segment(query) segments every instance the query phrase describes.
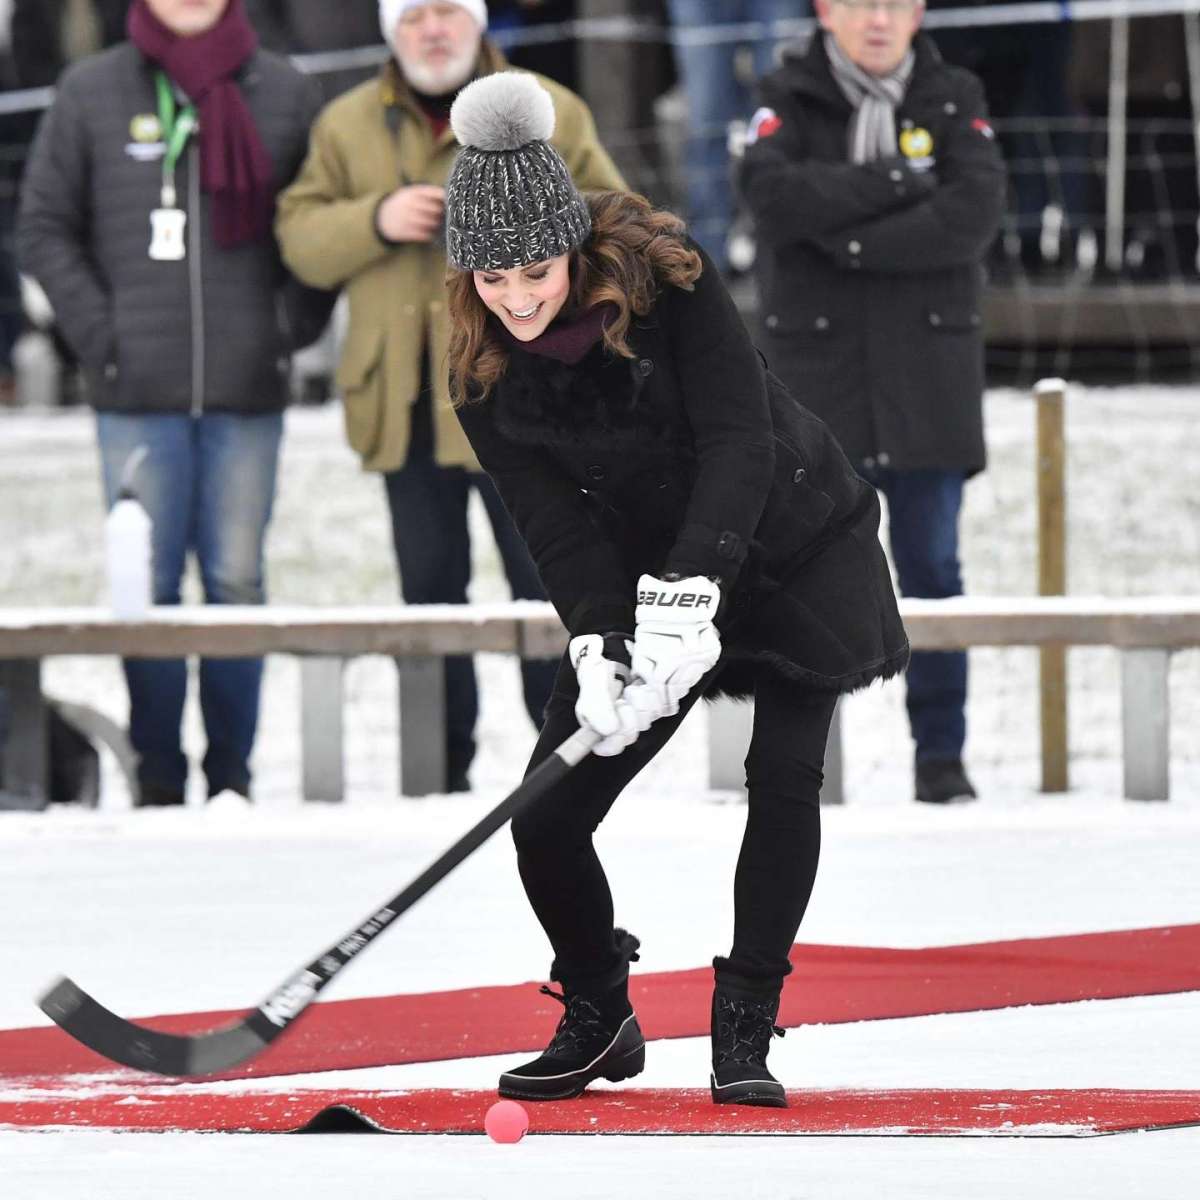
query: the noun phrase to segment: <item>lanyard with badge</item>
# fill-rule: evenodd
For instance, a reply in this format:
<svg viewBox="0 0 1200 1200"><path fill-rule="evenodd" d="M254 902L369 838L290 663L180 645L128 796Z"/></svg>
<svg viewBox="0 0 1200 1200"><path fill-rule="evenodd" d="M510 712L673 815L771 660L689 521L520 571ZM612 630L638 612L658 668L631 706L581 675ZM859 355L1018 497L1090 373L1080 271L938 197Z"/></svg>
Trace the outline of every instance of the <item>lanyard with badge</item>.
<svg viewBox="0 0 1200 1200"><path fill-rule="evenodd" d="M178 206L175 182L176 167L190 136L198 126L196 108L192 104L178 112L172 87L165 74L159 71L156 75L159 117L165 147L163 167L160 206L151 212L152 237L148 256L155 261L180 261L186 257L185 232L187 213Z"/></svg>

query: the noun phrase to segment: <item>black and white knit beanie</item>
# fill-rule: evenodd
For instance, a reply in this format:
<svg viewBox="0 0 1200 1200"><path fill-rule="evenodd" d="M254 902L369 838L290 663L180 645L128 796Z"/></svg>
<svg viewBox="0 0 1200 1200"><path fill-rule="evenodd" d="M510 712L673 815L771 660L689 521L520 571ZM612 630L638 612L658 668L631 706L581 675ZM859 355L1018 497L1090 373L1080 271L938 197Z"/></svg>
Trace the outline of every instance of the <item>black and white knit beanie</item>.
<svg viewBox="0 0 1200 1200"><path fill-rule="evenodd" d="M447 258L452 265L463 270L503 270L556 257L584 243L591 229L589 210L559 153L548 143L555 126L555 110L549 93L528 72L506 71L482 77L463 89L452 106L449 121L462 148L455 162L446 191Z"/></svg>

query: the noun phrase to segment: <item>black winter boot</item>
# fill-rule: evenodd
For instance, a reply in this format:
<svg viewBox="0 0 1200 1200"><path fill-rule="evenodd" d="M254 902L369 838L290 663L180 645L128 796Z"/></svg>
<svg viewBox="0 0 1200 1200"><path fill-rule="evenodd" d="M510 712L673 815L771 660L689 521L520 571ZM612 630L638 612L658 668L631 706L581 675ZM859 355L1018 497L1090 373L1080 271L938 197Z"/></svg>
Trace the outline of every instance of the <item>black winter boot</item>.
<svg viewBox="0 0 1200 1200"><path fill-rule="evenodd" d="M915 797L917 801L935 804L948 804L969 801L976 798L977 793L967 776L961 760L928 760L915 764Z"/></svg>
<svg viewBox="0 0 1200 1200"><path fill-rule="evenodd" d="M711 1091L714 1104L728 1103L772 1107L788 1107L784 1089L765 1066L772 1036L784 1036L784 1030L775 1025L780 996L780 987L766 988L754 981L724 975L719 978L713 994L711 1023L712 1057Z"/></svg>
<svg viewBox="0 0 1200 1200"><path fill-rule="evenodd" d="M602 979L578 987L564 980L562 995L544 986L540 990L563 1004L565 1012L548 1047L538 1058L501 1075L498 1090L502 1097L532 1101L566 1099L580 1095L591 1081L602 1078L615 1082L638 1075L644 1068L645 1055L644 1038L628 998L629 962L638 960L639 939L619 928L613 932L621 959L617 967Z"/></svg>

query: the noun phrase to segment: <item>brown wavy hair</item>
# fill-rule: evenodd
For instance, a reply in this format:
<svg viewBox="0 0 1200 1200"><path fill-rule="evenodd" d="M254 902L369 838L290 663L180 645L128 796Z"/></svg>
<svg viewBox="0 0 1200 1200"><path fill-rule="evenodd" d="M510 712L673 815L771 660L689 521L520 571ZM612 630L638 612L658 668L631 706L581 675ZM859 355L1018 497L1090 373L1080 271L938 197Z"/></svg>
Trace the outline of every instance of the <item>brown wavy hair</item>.
<svg viewBox="0 0 1200 1200"><path fill-rule="evenodd" d="M691 291L702 270L701 255L687 244L684 223L672 213L656 209L641 195L616 191L587 194L593 229L584 245L570 253L571 289L564 309L576 313L608 301L616 306L617 316L604 327L603 340L612 352L630 359L634 356L626 338L632 318L648 314L662 285L670 285ZM447 275L448 306L451 322L449 357L452 402L456 406L485 399L508 366L509 351L497 333L492 315L476 291L472 271L452 270Z"/></svg>

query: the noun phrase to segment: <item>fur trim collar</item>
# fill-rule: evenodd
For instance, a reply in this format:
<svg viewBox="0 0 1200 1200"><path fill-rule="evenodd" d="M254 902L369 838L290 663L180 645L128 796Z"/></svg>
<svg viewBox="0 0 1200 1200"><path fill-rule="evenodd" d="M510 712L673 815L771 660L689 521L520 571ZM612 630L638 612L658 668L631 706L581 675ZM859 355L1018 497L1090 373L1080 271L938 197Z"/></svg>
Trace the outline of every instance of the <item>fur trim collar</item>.
<svg viewBox="0 0 1200 1200"><path fill-rule="evenodd" d="M514 349L505 373L496 386L496 417L498 427L511 441L613 450L638 447L644 450L647 444L674 445L681 434L670 413L653 404L636 361L614 355L600 342L576 365Z"/></svg>

